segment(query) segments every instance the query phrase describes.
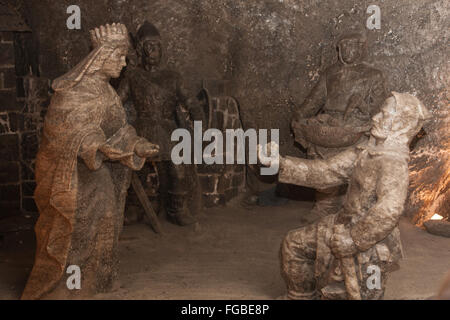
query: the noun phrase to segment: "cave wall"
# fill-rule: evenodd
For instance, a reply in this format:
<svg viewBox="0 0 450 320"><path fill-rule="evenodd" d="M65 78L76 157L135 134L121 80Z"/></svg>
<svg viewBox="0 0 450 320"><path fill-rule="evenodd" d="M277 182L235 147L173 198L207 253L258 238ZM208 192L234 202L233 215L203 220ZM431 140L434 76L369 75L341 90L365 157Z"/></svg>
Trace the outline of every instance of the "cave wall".
<svg viewBox="0 0 450 320"><path fill-rule="evenodd" d="M0 181L0 218L19 212L21 207L20 200L20 183L21 179L20 172L20 143L17 124L17 120L20 115L20 107L17 100L14 49L14 33L2 31L0 34L0 101Z"/></svg>
<svg viewBox="0 0 450 320"><path fill-rule="evenodd" d="M37 64L31 53L33 39L29 28L19 13L10 6L4 0L0 0L0 218L16 217L25 212L36 212L36 208L33 196L35 185L33 167L38 146L39 129L43 118L40 110L44 103L44 99L48 99L48 82L43 79L30 75L37 72ZM44 83L44 91L40 84Z"/></svg>
<svg viewBox="0 0 450 320"><path fill-rule="evenodd" d="M126 24L132 34L146 18L160 28L165 46L166 62L168 66L182 73L191 92L195 94L206 80L228 80L230 94L239 101L242 121L245 128L280 128L281 154L303 155L295 145L289 127L292 111L305 97L314 85L323 69L336 60L334 42L340 32L356 22L364 25L367 18L366 8L373 3L381 8L381 30L368 30L369 44L369 62L385 72L389 90L416 94L433 113L435 118L427 124L422 138L415 142L411 162L411 191L406 213L412 215L429 208L439 194L448 192L448 99L449 75L448 49L449 31L445 23L449 21L450 3L444 0L367 1L329 0L256 0L248 1L226 0L60 0L16 0L14 5L23 15L33 31L35 48L39 53L39 77L54 79L73 67L89 50L88 30L101 24L118 21ZM66 7L75 3L81 7L81 30L67 30L66 25ZM437 190L438 180L447 185Z"/></svg>

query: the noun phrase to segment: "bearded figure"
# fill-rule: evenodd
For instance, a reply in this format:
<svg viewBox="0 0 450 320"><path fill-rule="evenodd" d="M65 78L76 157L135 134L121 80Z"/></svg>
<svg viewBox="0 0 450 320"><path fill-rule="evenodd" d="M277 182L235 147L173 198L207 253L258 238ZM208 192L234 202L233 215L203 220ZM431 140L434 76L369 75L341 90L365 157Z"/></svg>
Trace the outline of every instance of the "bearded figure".
<svg viewBox="0 0 450 320"><path fill-rule="evenodd" d="M107 25L90 31L94 50L73 69L53 82L54 93L45 119L42 139L36 161L36 179L37 185L34 196L40 215L35 227L37 247L34 265L21 299L62 298L73 298L108 291L117 277L118 265L118 240L122 226L125 200L131 179L131 170L141 170L146 159L157 155L159 147L136 135L135 129L127 123L125 111L119 97L109 83L109 79L118 77L126 64L125 59L129 45L127 28L121 24ZM70 265L80 269L81 290L68 290L65 275Z"/></svg>

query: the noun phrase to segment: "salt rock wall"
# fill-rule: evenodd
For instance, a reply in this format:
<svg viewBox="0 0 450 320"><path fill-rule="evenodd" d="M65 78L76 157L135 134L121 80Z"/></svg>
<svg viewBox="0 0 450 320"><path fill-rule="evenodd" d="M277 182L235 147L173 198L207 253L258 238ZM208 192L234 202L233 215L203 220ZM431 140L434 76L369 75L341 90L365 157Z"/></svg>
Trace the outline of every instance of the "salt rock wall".
<svg viewBox="0 0 450 320"><path fill-rule="evenodd" d="M450 131L449 100L449 92L447 91L441 101L442 105L440 111L435 111L436 118L431 123L428 128L428 133L417 147L413 150L410 168L410 194L407 205L406 214L412 217L414 222L420 226L434 215L437 214L445 218L450 218Z"/></svg>
<svg viewBox="0 0 450 320"><path fill-rule="evenodd" d="M383 0L375 1L353 0L255 0L249 1L227 0L67 0L57 1L43 0L35 1L19 0L15 3L23 13L34 32L38 49L41 76L53 79L73 67L89 50L88 30L101 24L117 21L124 22L132 33L146 18L160 28L166 48L166 63L183 74L193 94L201 88L202 81L210 79L227 79L231 84L230 93L239 101L243 128L280 128L281 153L301 156L302 152L295 146L289 127L292 111L300 104L317 81L321 72L337 58L334 43L340 32L357 22L364 26L369 14L365 11L369 5L376 4L381 8L381 30L368 30L369 46L369 62L385 72L388 90L414 93L433 113L434 119L424 127L423 138L415 142L411 162L411 190L406 213L413 216L420 212L438 211L444 215L448 215L448 152L448 117L449 57L448 53L449 33L448 27L450 4L447 0ZM82 9L82 30L68 30L66 26L66 8L74 3Z"/></svg>

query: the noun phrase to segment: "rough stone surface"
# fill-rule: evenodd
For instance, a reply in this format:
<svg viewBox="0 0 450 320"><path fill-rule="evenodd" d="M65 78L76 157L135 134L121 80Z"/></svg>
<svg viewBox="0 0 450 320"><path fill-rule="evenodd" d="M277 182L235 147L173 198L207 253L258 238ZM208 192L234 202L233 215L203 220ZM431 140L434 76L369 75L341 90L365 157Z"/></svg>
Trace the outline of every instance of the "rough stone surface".
<svg viewBox="0 0 450 320"><path fill-rule="evenodd" d="M424 225L427 231L432 234L450 238L450 222L446 221L434 220L427 220L429 221L425 221Z"/></svg>
<svg viewBox="0 0 450 320"><path fill-rule="evenodd" d="M284 283L279 274L279 262L276 258L279 252L280 240L294 225L303 226L316 220L317 216L311 213L311 202L290 201L288 205L278 208L275 216L273 207L256 207L251 210L237 207L232 210L225 207L217 207L209 210L209 215L200 221L202 227L199 233L191 228L181 228L163 220L162 227L165 231L164 238L155 233L144 224L137 224L125 227L119 242L119 256L121 263L119 278L120 284L119 289L107 294L98 295L93 299L124 300L141 299L160 300L168 299L191 300L203 299L234 300L274 300L285 292ZM406 257L402 262L400 270L392 273L387 282L385 300L427 300L438 292L450 261L450 248L448 248L448 238L434 236L419 228L414 227L408 219L401 219L399 226ZM18 299L33 262L35 244L32 220L24 218L3 220L0 226L0 234L4 231L30 230L26 231L6 233L0 243L0 258L2 262L0 266L0 300ZM450 273L446 280L449 286ZM180 284L180 271L183 279Z"/></svg>
<svg viewBox="0 0 450 320"><path fill-rule="evenodd" d="M19 164L18 162L14 162L10 161L12 162L0 162L0 179L1 183L7 184L14 183L18 183L20 180L19 168Z"/></svg>
<svg viewBox="0 0 450 320"><path fill-rule="evenodd" d="M16 134L6 134L0 136L0 141L2 148L0 148L0 160L5 161L17 161L18 158L19 160L19 136Z"/></svg>
<svg viewBox="0 0 450 320"><path fill-rule="evenodd" d="M1 90L0 88L0 112L9 111L16 111L17 109L16 96L15 88L13 89L7 89Z"/></svg>
<svg viewBox="0 0 450 320"><path fill-rule="evenodd" d="M408 216L411 216L417 225L421 225L435 214L439 214L445 218L450 218L450 131L449 96L445 97L443 95L442 100L437 104L441 106L441 111L434 113L439 116L433 121L427 135L419 142L417 147L412 153L410 182L410 194L407 211Z"/></svg>
<svg viewBox="0 0 450 320"><path fill-rule="evenodd" d="M107 0L99 1L81 0L77 2L82 11L82 30L70 30L66 29L66 8L72 2L46 0L31 2L20 0L13 3L34 31L34 42L39 44L39 62L43 77L53 79L70 69L90 50L86 35L89 29L100 23L120 21L126 24L132 32L147 18L160 28L167 48L167 65L186 75L193 92L198 91L204 79L228 79L231 84L230 93L239 100L244 127L280 128L281 150L284 154L303 155L295 145L289 127L293 107L300 104L317 81L321 72L335 60L334 42L339 32L352 18L363 24L369 16L366 12L368 1L340 0L321 1L317 0L307 1L290 0L276 1L192 0ZM443 215L447 214L443 208L433 208L434 199L444 199L438 203L448 203L448 190L436 186L438 181L448 184L443 176L448 165L448 102L449 73L448 52L449 30L446 26L449 19L450 5L446 0L401 1L387 0L377 3L381 10L381 29L369 31L369 60L387 75L388 90L415 93L435 115L435 120L424 128L424 138L417 142L412 152L410 197L407 206L407 214L412 217L421 212L427 215L436 209Z"/></svg>
<svg viewBox="0 0 450 320"><path fill-rule="evenodd" d="M20 186L17 184L13 185L11 184L9 185L0 185L0 206L2 209L0 214L0 218L8 217L9 216L14 215L20 212L21 207L20 202L21 201L20 196Z"/></svg>
<svg viewBox="0 0 450 320"><path fill-rule="evenodd" d="M11 1L3 0L0 3L0 31L29 31L28 27L20 16L15 10L14 7L9 5Z"/></svg>
<svg viewBox="0 0 450 320"><path fill-rule="evenodd" d="M14 47L12 43L0 43L0 60L2 63L2 65L14 65Z"/></svg>
<svg viewBox="0 0 450 320"><path fill-rule="evenodd" d="M15 69L11 67L12 68L1 68L0 71L0 79L4 80L2 84L3 88L14 88L16 85L16 80Z"/></svg>

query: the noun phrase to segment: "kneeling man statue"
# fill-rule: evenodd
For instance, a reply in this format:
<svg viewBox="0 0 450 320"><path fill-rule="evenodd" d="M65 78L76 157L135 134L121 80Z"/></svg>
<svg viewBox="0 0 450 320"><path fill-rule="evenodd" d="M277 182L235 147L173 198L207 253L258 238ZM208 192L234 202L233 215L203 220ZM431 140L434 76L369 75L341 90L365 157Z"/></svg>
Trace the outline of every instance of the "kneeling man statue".
<svg viewBox="0 0 450 320"><path fill-rule="evenodd" d="M279 161L279 178L281 182L321 189L348 184L344 205L337 214L329 215L310 225L289 232L282 243L280 252L281 262L281 272L287 286L287 299L381 299L384 295L387 273L397 268L402 252L398 223L406 200L409 180L408 176L409 144L422 127L424 120L430 118L430 114L420 101L410 94L393 92L392 96L385 101L380 112L373 117L369 140L332 157L326 160L320 159L312 160L278 156L278 146L273 143L258 147L258 154L262 165L271 165L273 161ZM270 147L273 156L269 157L266 150Z"/></svg>

